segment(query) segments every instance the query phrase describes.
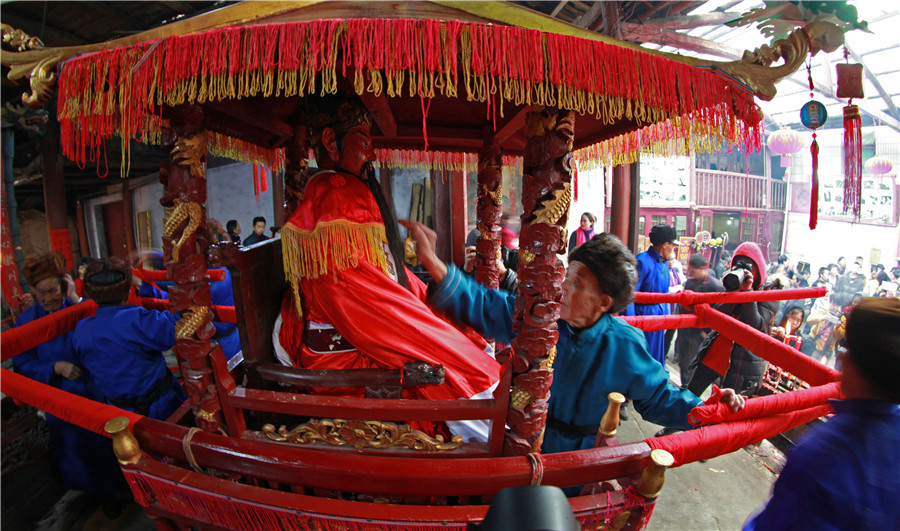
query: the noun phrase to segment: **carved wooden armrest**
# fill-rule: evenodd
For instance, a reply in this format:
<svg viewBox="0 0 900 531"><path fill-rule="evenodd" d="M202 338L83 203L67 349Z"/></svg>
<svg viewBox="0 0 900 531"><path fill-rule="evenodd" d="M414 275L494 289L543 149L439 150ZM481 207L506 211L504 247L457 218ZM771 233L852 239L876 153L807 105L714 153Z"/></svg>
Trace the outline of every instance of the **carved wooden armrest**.
<svg viewBox="0 0 900 531"><path fill-rule="evenodd" d="M289 385L304 387L364 387L368 389L391 388L401 389L423 385L442 384L446 373L443 366L433 366L423 362L407 362L402 370L398 369L305 369L272 364L261 364L257 366L258 375L263 379Z"/></svg>

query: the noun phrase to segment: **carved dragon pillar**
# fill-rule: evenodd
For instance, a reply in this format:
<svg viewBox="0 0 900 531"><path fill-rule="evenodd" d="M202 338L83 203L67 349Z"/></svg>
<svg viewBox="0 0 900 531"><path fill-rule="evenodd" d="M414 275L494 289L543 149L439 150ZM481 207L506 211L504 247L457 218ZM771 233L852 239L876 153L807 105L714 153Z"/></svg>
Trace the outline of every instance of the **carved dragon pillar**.
<svg viewBox="0 0 900 531"><path fill-rule="evenodd" d="M521 219L519 272L519 294L516 304L514 330L518 335L513 341L513 381L507 423L510 429L505 442L504 455L518 455L540 451L548 408L549 391L558 336L557 323L560 313L561 286L566 272L556 255L567 250L566 226L571 199L571 178L573 166L574 112L558 111L535 106L526 119L528 142L524 155L522 202L524 211Z"/></svg>
<svg viewBox="0 0 900 531"><path fill-rule="evenodd" d="M171 312L181 312L181 318L176 324L176 340L175 351L182 374L183 384L196 419L197 426L208 432L216 432L222 425L221 406L216 393L209 354L220 347L210 341L215 331L212 323L210 286L206 274L207 264L206 251L211 242L207 241L205 204L207 195L205 172L207 140L202 109L198 106L185 105L173 109L167 114L171 127L164 132L163 146L171 148L169 162L161 164L160 179L164 187L164 195L160 202L166 209L163 236L163 246L168 279L175 282L169 290L170 308Z"/></svg>
<svg viewBox="0 0 900 531"><path fill-rule="evenodd" d="M480 233L476 246L476 262L474 272L476 282L494 290L499 287L499 271L497 265L501 243L499 222L502 212L502 157L500 147L492 137L478 153L478 163L476 211L477 219L476 226Z"/></svg>

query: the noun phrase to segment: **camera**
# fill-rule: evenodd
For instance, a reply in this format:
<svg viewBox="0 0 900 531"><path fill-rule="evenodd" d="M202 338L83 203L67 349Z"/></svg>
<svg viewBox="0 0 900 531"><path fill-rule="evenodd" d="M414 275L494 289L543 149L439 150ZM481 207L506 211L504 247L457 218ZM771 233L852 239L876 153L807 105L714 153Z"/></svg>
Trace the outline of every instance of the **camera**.
<svg viewBox="0 0 900 531"><path fill-rule="evenodd" d="M739 289L747 275L747 271L743 268L739 267L735 267L725 274L722 280L723 285L726 291L730 292L739 290Z"/></svg>

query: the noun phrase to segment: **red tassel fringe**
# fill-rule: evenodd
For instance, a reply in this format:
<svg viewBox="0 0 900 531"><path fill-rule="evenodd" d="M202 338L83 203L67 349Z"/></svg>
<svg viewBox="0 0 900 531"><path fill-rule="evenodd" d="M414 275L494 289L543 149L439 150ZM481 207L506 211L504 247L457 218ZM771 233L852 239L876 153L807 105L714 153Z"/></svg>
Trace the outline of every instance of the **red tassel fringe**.
<svg viewBox="0 0 900 531"><path fill-rule="evenodd" d="M648 127L605 142L594 152L605 165L647 149L709 150L722 143L741 143L747 151L760 149L760 117L752 95L712 72L661 57L612 44L514 27L471 22L398 19L354 19L305 21L218 29L74 57L65 63L59 80L58 105L64 155L82 165L101 157L105 140L118 134L127 153L129 138L158 142L162 105L226 100L260 95L290 97L337 90L337 73L353 78L356 92L390 96L457 97L461 84L467 100L487 103L487 116L503 115L503 103L547 105L595 116L609 123L626 118ZM275 161L258 159L262 149L237 141L232 149L246 152L240 160L260 162L279 169Z"/></svg>
<svg viewBox="0 0 900 531"><path fill-rule="evenodd" d="M193 523L212 525L230 529L263 530L275 529L294 530L390 531L469 530L468 522L443 521L401 520L364 519L355 517L317 513L313 510L281 507L273 505L266 505L181 484L137 470L125 468L123 473L137 503L145 507L153 506L186 518ZM655 506L655 500L648 501L637 493L634 487L630 486L620 490L606 493L606 506L580 511L574 515L582 529L596 529L608 527L618 515L626 511L639 515L633 522L635 530L645 529Z"/></svg>
<svg viewBox="0 0 900 531"><path fill-rule="evenodd" d="M862 176L862 154L861 121L858 107L854 105L849 105L843 108L844 122L843 154L844 158L844 180L843 213L851 212L855 219L859 219L861 210Z"/></svg>

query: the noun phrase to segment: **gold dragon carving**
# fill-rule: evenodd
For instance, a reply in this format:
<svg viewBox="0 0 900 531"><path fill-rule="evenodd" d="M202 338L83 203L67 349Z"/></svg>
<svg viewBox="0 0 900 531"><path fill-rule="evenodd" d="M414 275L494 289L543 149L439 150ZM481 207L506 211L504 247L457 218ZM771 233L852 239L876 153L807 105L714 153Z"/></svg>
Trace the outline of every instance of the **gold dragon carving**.
<svg viewBox="0 0 900 531"><path fill-rule="evenodd" d="M0 33L2 33L2 42L20 52L44 47L43 42L37 37L30 36L22 30L12 28L7 24L0 24Z"/></svg>
<svg viewBox="0 0 900 531"><path fill-rule="evenodd" d="M190 236L199 228L202 214L201 206L197 203L193 202L183 202L179 199L175 199L174 205L166 210L166 215L164 221L164 236L171 238L177 229L188 219L188 223L185 227L179 240L173 244L172 253L173 262L178 262L179 252L182 247Z"/></svg>
<svg viewBox="0 0 900 531"><path fill-rule="evenodd" d="M765 45L751 52L745 51L741 60L728 63L723 63L711 61L698 63L715 67L742 80L763 100L771 101L776 94L775 84L799 69L810 54L814 55L821 50L830 53L840 48L844 41L843 30L831 23L822 21L814 21L794 31L787 38L776 40L771 46ZM770 66L779 59L784 60L783 64L776 66Z"/></svg>
<svg viewBox="0 0 900 531"><path fill-rule="evenodd" d="M176 322L176 338L179 339L192 337L203 323L210 309L206 306L195 305L191 305L184 311L180 320Z"/></svg>
<svg viewBox="0 0 900 531"><path fill-rule="evenodd" d="M178 138L172 151L172 156L175 163L181 166L189 166L191 178L204 178L205 174L203 164L208 150L207 134L205 130L193 134Z"/></svg>
<svg viewBox="0 0 900 531"><path fill-rule="evenodd" d="M511 391L510 398L510 406L515 409L522 411L531 403L532 395L524 390L514 386Z"/></svg>
<svg viewBox="0 0 900 531"><path fill-rule="evenodd" d="M533 224L540 223L545 223L551 225L556 224L559 219L568 212L571 199L571 184L567 182L562 189L552 190L553 198L541 202L541 206L536 209L534 213L535 217Z"/></svg>
<svg viewBox="0 0 900 531"><path fill-rule="evenodd" d="M60 55L48 50L48 53L41 56L36 60L27 61L19 63L9 63L10 70L7 76L10 80L15 81L28 78L32 90L31 93L22 93L22 102L31 109L39 108L50 100L53 88L57 80L56 68L61 59ZM15 29L7 24L0 24L0 35L2 35L2 43L21 52L43 49L44 45L39 38L30 36L21 30Z"/></svg>
<svg viewBox="0 0 900 531"><path fill-rule="evenodd" d="M445 442L443 436L432 437L418 430L414 430L406 424L368 420L322 419L312 420L289 431L283 425L276 431L274 425L268 423L262 427L262 432L273 441L297 444L310 444L321 442L336 446L353 446L358 450L368 447L381 449L400 447L421 451L448 451L461 447L463 440L461 435L453 435L450 441Z"/></svg>

